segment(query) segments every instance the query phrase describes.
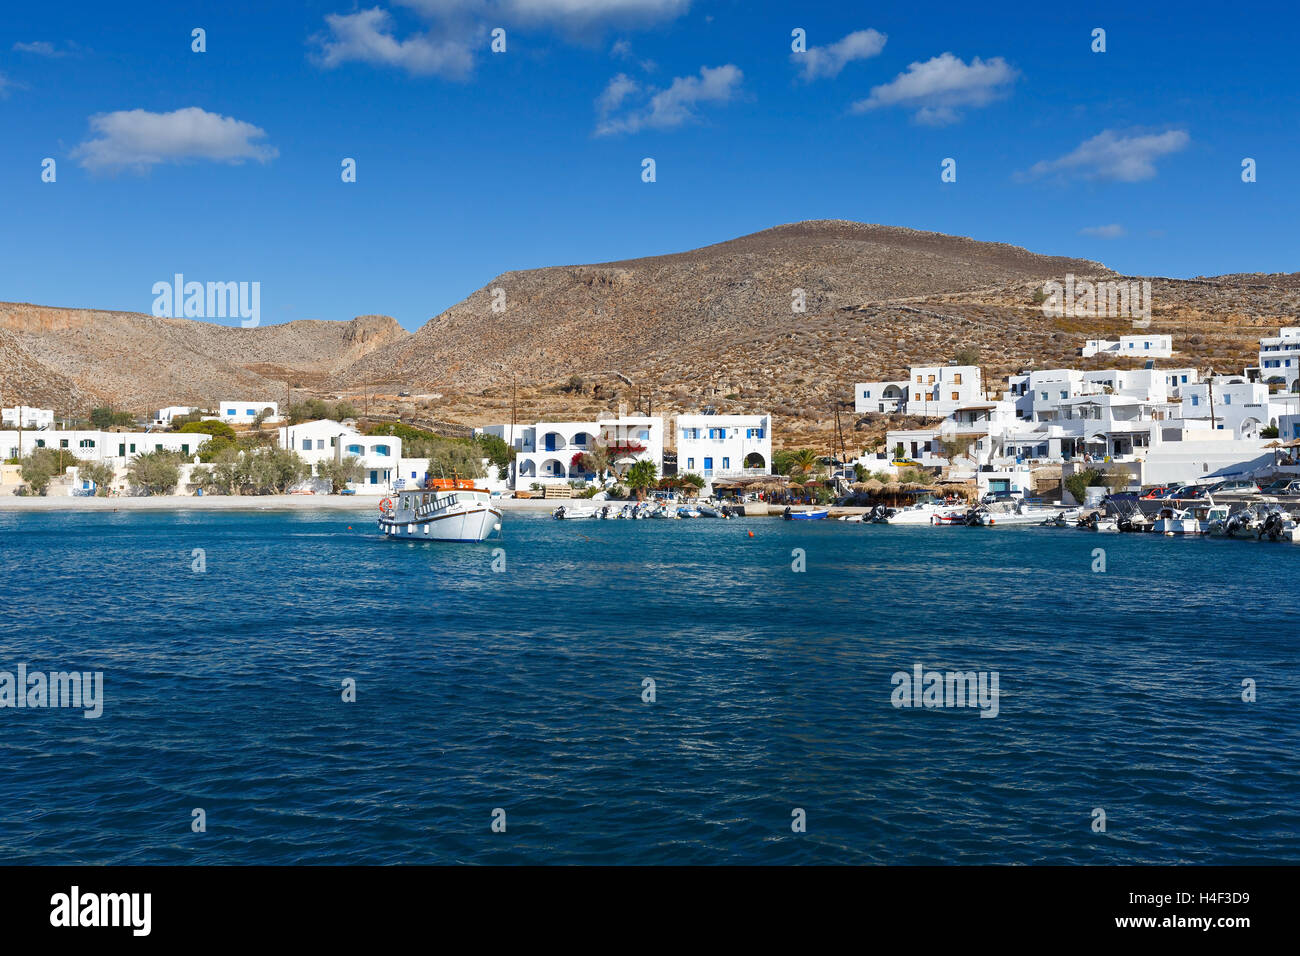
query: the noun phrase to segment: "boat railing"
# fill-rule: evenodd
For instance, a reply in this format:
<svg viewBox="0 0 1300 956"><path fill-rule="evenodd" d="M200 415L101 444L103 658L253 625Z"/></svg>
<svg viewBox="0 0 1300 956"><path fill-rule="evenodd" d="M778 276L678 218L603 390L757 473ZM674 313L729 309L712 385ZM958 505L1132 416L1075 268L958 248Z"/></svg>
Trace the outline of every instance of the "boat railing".
<svg viewBox="0 0 1300 956"><path fill-rule="evenodd" d="M457 501L457 495L453 493L434 498L434 499L416 509L416 513L417 517L425 517L432 513L443 509L453 504Z"/></svg>

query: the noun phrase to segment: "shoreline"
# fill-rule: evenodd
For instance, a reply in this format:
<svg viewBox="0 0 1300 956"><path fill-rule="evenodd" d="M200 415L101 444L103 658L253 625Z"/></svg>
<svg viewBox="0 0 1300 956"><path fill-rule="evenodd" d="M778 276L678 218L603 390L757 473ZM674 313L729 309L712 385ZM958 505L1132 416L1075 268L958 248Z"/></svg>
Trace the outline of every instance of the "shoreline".
<svg viewBox="0 0 1300 956"><path fill-rule="evenodd" d="M0 512L44 512L211 511L299 511L328 510L368 514L377 512L380 496L355 497L338 495L184 496L167 496L115 497L102 498L63 496L0 496ZM504 511L537 512L554 510L557 499L517 499L503 498L493 502Z"/></svg>

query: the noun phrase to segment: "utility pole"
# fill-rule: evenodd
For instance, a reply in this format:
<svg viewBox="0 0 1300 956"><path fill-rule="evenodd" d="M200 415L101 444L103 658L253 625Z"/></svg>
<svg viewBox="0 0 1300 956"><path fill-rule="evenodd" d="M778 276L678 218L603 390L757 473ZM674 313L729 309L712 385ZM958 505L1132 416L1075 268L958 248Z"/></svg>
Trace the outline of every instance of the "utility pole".
<svg viewBox="0 0 1300 956"><path fill-rule="evenodd" d="M1209 369L1207 375L1207 381L1210 412L1210 417L1211 431L1215 430L1215 417L1214 408L1213 385L1213 380L1214 374L1213 369Z"/></svg>

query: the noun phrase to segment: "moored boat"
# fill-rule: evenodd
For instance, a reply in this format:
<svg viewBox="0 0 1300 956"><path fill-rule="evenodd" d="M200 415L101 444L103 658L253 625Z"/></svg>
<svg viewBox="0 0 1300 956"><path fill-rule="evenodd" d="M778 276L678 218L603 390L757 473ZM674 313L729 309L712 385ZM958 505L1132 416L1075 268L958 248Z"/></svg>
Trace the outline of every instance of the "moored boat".
<svg viewBox="0 0 1300 956"><path fill-rule="evenodd" d="M393 498L384 498L380 504L379 530L386 536L406 540L430 540L468 542L480 542L501 529L501 512L492 506L490 491L474 487L472 480L454 479L430 479L426 488L400 492Z"/></svg>

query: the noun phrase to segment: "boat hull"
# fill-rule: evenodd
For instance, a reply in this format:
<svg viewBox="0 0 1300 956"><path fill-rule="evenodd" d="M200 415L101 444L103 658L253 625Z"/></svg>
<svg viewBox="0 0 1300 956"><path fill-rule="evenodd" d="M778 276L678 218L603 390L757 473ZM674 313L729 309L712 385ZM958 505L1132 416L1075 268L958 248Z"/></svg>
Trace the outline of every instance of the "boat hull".
<svg viewBox="0 0 1300 956"><path fill-rule="evenodd" d="M404 521L380 517L379 529L386 537L402 540L452 541L457 542L481 542L500 529L501 512L481 505L437 514L429 517Z"/></svg>

